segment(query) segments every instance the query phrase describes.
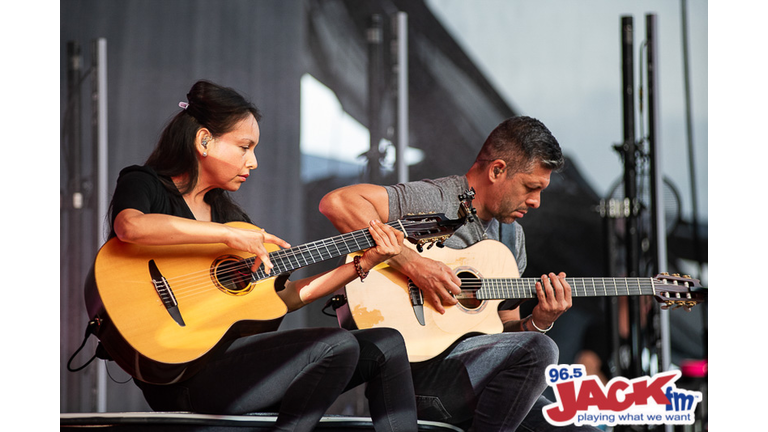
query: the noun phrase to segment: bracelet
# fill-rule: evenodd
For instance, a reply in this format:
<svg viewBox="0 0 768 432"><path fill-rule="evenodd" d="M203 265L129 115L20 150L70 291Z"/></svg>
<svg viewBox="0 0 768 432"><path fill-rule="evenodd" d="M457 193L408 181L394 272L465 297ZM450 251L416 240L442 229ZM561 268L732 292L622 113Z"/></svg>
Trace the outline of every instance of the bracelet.
<svg viewBox="0 0 768 432"><path fill-rule="evenodd" d="M523 322L523 330L528 331L528 326L525 325L525 321L530 321L532 326L540 333L545 333L551 330L555 326L554 322L544 329L540 329L533 320L533 315L528 315Z"/></svg>
<svg viewBox="0 0 768 432"><path fill-rule="evenodd" d="M530 316L522 320L521 321L521 327L523 331L529 331L529 329L527 327L526 322Z"/></svg>
<svg viewBox="0 0 768 432"><path fill-rule="evenodd" d="M361 282L366 278L369 272L364 272L360 263L361 259L361 256L357 255L353 259L356 270Z"/></svg>

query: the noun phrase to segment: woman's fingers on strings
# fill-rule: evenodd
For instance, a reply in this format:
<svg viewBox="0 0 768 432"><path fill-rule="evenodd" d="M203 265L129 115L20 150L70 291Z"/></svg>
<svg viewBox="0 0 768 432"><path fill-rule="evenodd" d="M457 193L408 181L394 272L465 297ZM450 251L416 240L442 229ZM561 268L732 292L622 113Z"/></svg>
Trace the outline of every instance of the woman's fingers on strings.
<svg viewBox="0 0 768 432"><path fill-rule="evenodd" d="M288 242L272 234L267 233L263 230L262 232L264 236L264 242L266 243L275 244L283 248L290 248L291 246Z"/></svg>

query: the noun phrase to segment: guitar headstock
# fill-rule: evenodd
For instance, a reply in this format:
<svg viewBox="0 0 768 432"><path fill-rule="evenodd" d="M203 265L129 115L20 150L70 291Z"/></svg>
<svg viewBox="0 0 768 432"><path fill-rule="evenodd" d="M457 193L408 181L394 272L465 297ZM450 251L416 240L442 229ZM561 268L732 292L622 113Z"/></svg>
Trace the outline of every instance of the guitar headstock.
<svg viewBox="0 0 768 432"><path fill-rule="evenodd" d="M405 217L400 221L405 229L405 236L411 243L415 244L419 252L423 251L426 244L428 249L435 245L442 248L444 245L444 241L454 234L458 229L466 223L474 220L476 211L471 204L475 194L474 188L458 196L460 203L457 219L450 219L441 213L433 213L413 215L409 215Z"/></svg>
<svg viewBox="0 0 768 432"><path fill-rule="evenodd" d="M654 290L656 294L654 296L661 305L662 309L676 308L683 307L686 311L690 311L692 307L699 303L706 301L707 293L707 288L701 286L700 281L689 276L676 274L662 273L653 278Z"/></svg>

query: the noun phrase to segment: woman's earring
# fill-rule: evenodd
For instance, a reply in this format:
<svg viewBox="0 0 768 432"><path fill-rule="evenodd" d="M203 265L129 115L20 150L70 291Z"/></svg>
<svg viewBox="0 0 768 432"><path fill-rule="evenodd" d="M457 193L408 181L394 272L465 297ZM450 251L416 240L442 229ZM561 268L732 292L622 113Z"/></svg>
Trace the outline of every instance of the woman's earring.
<svg viewBox="0 0 768 432"><path fill-rule="evenodd" d="M203 147L207 150L208 138L204 138L201 143ZM204 151L202 154L203 157L207 157L207 151Z"/></svg>

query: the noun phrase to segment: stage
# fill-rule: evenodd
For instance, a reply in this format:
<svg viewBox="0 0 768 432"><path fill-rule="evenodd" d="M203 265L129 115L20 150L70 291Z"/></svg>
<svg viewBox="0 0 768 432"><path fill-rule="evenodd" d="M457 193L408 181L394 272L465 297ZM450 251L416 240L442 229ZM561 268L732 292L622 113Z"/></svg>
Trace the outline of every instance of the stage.
<svg viewBox="0 0 768 432"><path fill-rule="evenodd" d="M124 432L131 431L149 432L154 431L207 431L214 432L265 431L272 430L277 415L271 413L247 415L210 415L185 412L125 412L121 413L60 413L61 430L69 430L98 427ZM367 417L335 416L323 416L315 430L320 431L331 431L368 432L374 430L371 418ZM461 432L462 429L443 423L419 420L419 431L450 432Z"/></svg>

